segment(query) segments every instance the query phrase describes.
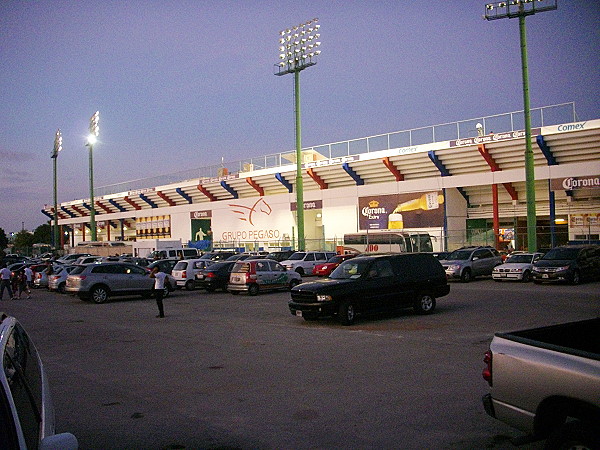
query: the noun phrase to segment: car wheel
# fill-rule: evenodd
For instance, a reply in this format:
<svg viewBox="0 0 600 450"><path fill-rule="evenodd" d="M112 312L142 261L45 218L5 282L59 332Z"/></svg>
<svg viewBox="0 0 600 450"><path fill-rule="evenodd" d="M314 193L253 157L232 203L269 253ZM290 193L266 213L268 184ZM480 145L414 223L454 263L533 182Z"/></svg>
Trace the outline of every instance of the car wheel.
<svg viewBox="0 0 600 450"><path fill-rule="evenodd" d="M252 296L256 296L259 292L259 286L256 284L251 284L248 289L248 294Z"/></svg>
<svg viewBox="0 0 600 450"><path fill-rule="evenodd" d="M415 301L414 306L415 311L419 314L430 314L434 311L436 306L436 302L435 298L431 295L427 293L419 293L416 297Z"/></svg>
<svg viewBox="0 0 600 450"><path fill-rule="evenodd" d="M107 288L103 286L98 286L93 288L91 292L91 298L95 303L99 304L104 303L108 300L109 296L109 292Z"/></svg>
<svg viewBox="0 0 600 450"><path fill-rule="evenodd" d="M185 289L189 291L194 290L194 284L193 280L188 280L185 284Z"/></svg>
<svg viewBox="0 0 600 450"><path fill-rule="evenodd" d="M58 288L58 292L62 294L65 294L66 292L66 284L67 283L63 282L59 284Z"/></svg>
<svg viewBox="0 0 600 450"><path fill-rule="evenodd" d="M600 433L588 424L587 426L579 421L574 421L565 424L549 436L545 446L546 449L591 449L600 448Z"/></svg>
<svg viewBox="0 0 600 450"><path fill-rule="evenodd" d="M526 270L523 274L522 278L522 282L526 283L531 281L531 272Z"/></svg>
<svg viewBox="0 0 600 450"><path fill-rule="evenodd" d="M463 283L468 283L472 278L470 269L465 269L461 275L461 277L460 278Z"/></svg>
<svg viewBox="0 0 600 450"><path fill-rule="evenodd" d="M304 269L301 267L296 268L295 270L300 276L304 276L305 274Z"/></svg>
<svg viewBox="0 0 600 450"><path fill-rule="evenodd" d="M300 282L300 281L296 279L291 279L289 283L289 287L290 291L291 289L301 283Z"/></svg>
<svg viewBox="0 0 600 450"><path fill-rule="evenodd" d="M346 326L354 324L356 312L355 309L355 305L351 301L347 300L341 303L339 307L338 314L338 318L341 324Z"/></svg>
<svg viewBox="0 0 600 450"><path fill-rule="evenodd" d="M577 270L576 269L573 273L572 279L571 282L572 285L576 285L580 284L581 280L579 271Z"/></svg>

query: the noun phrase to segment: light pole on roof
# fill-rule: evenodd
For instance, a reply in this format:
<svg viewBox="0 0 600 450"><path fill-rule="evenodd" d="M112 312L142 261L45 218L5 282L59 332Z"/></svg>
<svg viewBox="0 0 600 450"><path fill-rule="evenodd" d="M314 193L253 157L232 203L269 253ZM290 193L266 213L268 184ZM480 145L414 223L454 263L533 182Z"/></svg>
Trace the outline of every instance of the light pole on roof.
<svg viewBox="0 0 600 450"><path fill-rule="evenodd" d="M60 129L58 129L55 134L53 152L52 150L51 157L53 160L53 190L54 210L53 245L54 250L58 249L60 245L59 229L58 222L57 199L57 160L59 152L62 150L62 135Z"/></svg>
<svg viewBox="0 0 600 450"><path fill-rule="evenodd" d="M525 17L540 12L548 11L557 9L557 0L511 0L485 4L485 20L492 20L506 18L519 18L522 73L524 108L525 134L525 142L526 146L525 155L526 192L527 202L527 249L531 252L537 250L536 210L535 199L535 173L533 149L531 142L531 129L529 84L526 35Z"/></svg>
<svg viewBox="0 0 600 450"><path fill-rule="evenodd" d="M91 241L97 241L97 235L95 217L95 206L93 178L93 147L96 142L99 135L99 111L96 111L90 119L89 132L87 139L86 145L89 149L89 172L90 194L90 227Z"/></svg>
<svg viewBox="0 0 600 450"><path fill-rule="evenodd" d="M300 95L299 72L316 64L316 60L320 53L319 28L318 19L316 18L280 32L279 45L279 54L280 62L275 65L275 75L279 76L294 73L295 121L296 153L296 206L298 237L298 250L305 250L304 221L304 204L302 170L301 125L300 104Z"/></svg>

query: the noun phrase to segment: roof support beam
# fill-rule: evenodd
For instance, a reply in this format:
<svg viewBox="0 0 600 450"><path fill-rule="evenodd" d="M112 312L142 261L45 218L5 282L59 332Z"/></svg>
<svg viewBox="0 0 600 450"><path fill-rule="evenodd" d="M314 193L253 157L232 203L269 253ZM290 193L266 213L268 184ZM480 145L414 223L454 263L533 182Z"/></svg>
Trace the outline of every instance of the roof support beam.
<svg viewBox="0 0 600 450"><path fill-rule="evenodd" d="M107 207L99 201L96 201L95 204L101 208L107 213L111 213L112 211Z"/></svg>
<svg viewBox="0 0 600 450"><path fill-rule="evenodd" d="M356 183L357 186L362 185L364 185L364 181L357 172L353 170L347 162L346 162L342 164L342 168L351 176Z"/></svg>
<svg viewBox="0 0 600 450"><path fill-rule="evenodd" d="M176 192L190 204L194 203L193 202L193 199L180 188L176 188Z"/></svg>
<svg viewBox="0 0 600 450"><path fill-rule="evenodd" d="M545 157L547 161L549 166L558 165L558 162L554 156L552 151L545 141L544 136L539 134L536 139L538 146Z"/></svg>
<svg viewBox="0 0 600 450"><path fill-rule="evenodd" d="M428 152L428 157L440 172L442 177L451 176L450 172L444 165L441 160L437 156L433 150ZM469 198L465 190L461 187L457 187L458 192L461 194L466 201L468 206L470 205Z"/></svg>
<svg viewBox="0 0 600 450"><path fill-rule="evenodd" d="M496 162L486 149L484 144L478 144L478 150L481 155L490 167L492 172L500 171L502 170ZM511 183L502 183L506 190L510 195L512 200L518 200L518 192L514 188Z"/></svg>
<svg viewBox="0 0 600 450"><path fill-rule="evenodd" d="M155 203L148 197L142 193L140 193L139 196L140 198L153 208L158 208L158 205Z"/></svg>
<svg viewBox="0 0 600 450"><path fill-rule="evenodd" d="M169 206L176 206L176 203L172 200L165 194L161 191L156 191L156 193L159 197L165 201L166 201Z"/></svg>
<svg viewBox="0 0 600 450"><path fill-rule="evenodd" d="M390 159L389 157L384 157L382 160L383 163L394 176L397 182L402 181L404 181L404 175L398 170Z"/></svg>
<svg viewBox="0 0 600 450"><path fill-rule="evenodd" d="M54 215L50 213L49 213L43 209L40 211L45 215L51 220L54 220Z"/></svg>
<svg viewBox="0 0 600 450"><path fill-rule="evenodd" d="M77 215L73 213L66 208L67 207L61 206L60 208L72 218L78 217L76 216Z"/></svg>
<svg viewBox="0 0 600 450"><path fill-rule="evenodd" d="M125 201L131 205L135 210L140 210L143 208L127 196L125 196L124 198L124 202Z"/></svg>
<svg viewBox="0 0 600 450"><path fill-rule="evenodd" d="M73 210L75 211L83 217L89 215L88 213L80 208L76 205L72 205ZM89 205L88 204L87 208L90 209ZM85 202L84 205L86 205Z"/></svg>
<svg viewBox="0 0 600 450"><path fill-rule="evenodd" d="M235 199L239 198L238 193L229 185L224 181L221 181L220 183L221 187L230 193L233 197Z"/></svg>
<svg viewBox="0 0 600 450"><path fill-rule="evenodd" d="M115 207L121 212L126 212L127 210L119 204L113 199L109 199L108 202Z"/></svg>
<svg viewBox="0 0 600 450"><path fill-rule="evenodd" d="M206 188L199 184L198 186L197 184L197 189L202 193L212 202L212 201L216 201L217 199L213 194L209 192Z"/></svg>
<svg viewBox="0 0 600 450"><path fill-rule="evenodd" d="M318 175L312 168L307 169L307 173L319 186L321 190L327 189L328 187L327 183L321 178Z"/></svg>
<svg viewBox="0 0 600 450"><path fill-rule="evenodd" d="M251 177L247 177L246 180L247 183L251 186L258 192L260 196L264 196L264 189L255 182Z"/></svg>
<svg viewBox="0 0 600 450"><path fill-rule="evenodd" d="M285 179L281 173L277 173L276 172L275 177L283 186L287 188L289 193L293 193L293 186L289 181Z"/></svg>

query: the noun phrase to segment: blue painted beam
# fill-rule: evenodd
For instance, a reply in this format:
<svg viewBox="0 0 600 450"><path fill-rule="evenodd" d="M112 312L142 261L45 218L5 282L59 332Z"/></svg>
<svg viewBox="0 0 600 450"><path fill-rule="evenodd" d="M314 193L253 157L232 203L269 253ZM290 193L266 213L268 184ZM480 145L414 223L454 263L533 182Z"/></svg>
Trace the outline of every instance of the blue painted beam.
<svg viewBox="0 0 600 450"><path fill-rule="evenodd" d="M76 214L73 213L67 209L63 206L60 206L61 210L68 214L69 216L73 218L77 217Z"/></svg>
<svg viewBox="0 0 600 450"><path fill-rule="evenodd" d="M283 177L281 173L277 173L276 172L275 177L283 186L287 188L289 193L293 193L293 185Z"/></svg>
<svg viewBox="0 0 600 450"><path fill-rule="evenodd" d="M229 192L233 197L233 198L237 199L239 197L237 192L230 186L224 181L221 181L220 184L223 188Z"/></svg>
<svg viewBox="0 0 600 450"><path fill-rule="evenodd" d="M439 171L442 177L451 176L451 174L433 150L428 152L428 155L430 159ZM468 206L470 205L469 198L465 190L461 187L457 187L458 192L461 194L466 201Z"/></svg>
<svg viewBox="0 0 600 450"><path fill-rule="evenodd" d="M194 203L193 202L193 199L180 188L176 188L176 192L190 204Z"/></svg>
<svg viewBox="0 0 600 450"><path fill-rule="evenodd" d="M356 183L357 186L362 185L364 185L364 181L357 172L352 169L349 164L349 163L346 162L342 164L342 168L353 178Z"/></svg>
<svg viewBox="0 0 600 450"><path fill-rule="evenodd" d="M108 202L115 207L121 212L126 212L127 210L127 209L123 207L119 204L113 199L109 199Z"/></svg>
<svg viewBox="0 0 600 450"><path fill-rule="evenodd" d="M86 209L91 210L91 209L90 205L85 202L82 203L82 204Z"/></svg>
<svg viewBox="0 0 600 450"><path fill-rule="evenodd" d="M153 208L158 208L158 205L155 203L149 198L142 193L140 193L139 196L144 201Z"/></svg>
<svg viewBox="0 0 600 450"><path fill-rule="evenodd" d="M549 166L558 165L558 162L554 156L550 148L545 141L544 136L539 134L536 138L536 143L537 141L538 146L545 157L547 161Z"/></svg>
<svg viewBox="0 0 600 450"><path fill-rule="evenodd" d="M54 215L49 213L46 211L42 209L41 212L45 215L51 219L49 220L54 220Z"/></svg>

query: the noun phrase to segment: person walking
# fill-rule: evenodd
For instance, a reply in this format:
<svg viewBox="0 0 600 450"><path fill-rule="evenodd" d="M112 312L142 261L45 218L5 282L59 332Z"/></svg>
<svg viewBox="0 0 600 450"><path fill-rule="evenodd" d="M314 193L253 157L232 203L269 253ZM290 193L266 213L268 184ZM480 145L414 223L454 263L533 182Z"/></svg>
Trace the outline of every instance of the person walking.
<svg viewBox="0 0 600 450"><path fill-rule="evenodd" d="M8 288L9 299L14 299L13 291L11 285L11 272L6 266L6 264L2 263L0 271L0 300L3 300L4 290Z"/></svg>
<svg viewBox="0 0 600 450"><path fill-rule="evenodd" d="M154 292L159 312L159 315L155 316L158 318L163 318L166 316L164 314L163 299L165 284L165 279L167 276L167 274L161 271L157 264L152 270L150 274L150 278L155 278L154 287Z"/></svg>
<svg viewBox="0 0 600 450"><path fill-rule="evenodd" d="M18 295L17 299L21 299L22 297L23 292L27 292L27 278L25 274L24 270L22 270L15 274L17 287L18 291Z"/></svg>
<svg viewBox="0 0 600 450"><path fill-rule="evenodd" d="M26 298L30 299L31 297L31 291L33 286L33 282L34 274L32 269L28 266L27 266L24 271L26 277L26 281L28 297Z"/></svg>

